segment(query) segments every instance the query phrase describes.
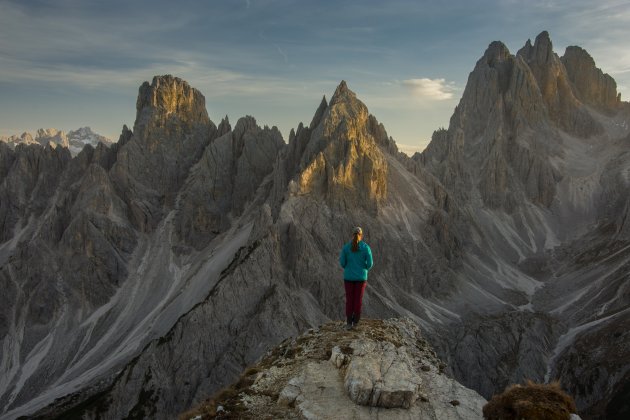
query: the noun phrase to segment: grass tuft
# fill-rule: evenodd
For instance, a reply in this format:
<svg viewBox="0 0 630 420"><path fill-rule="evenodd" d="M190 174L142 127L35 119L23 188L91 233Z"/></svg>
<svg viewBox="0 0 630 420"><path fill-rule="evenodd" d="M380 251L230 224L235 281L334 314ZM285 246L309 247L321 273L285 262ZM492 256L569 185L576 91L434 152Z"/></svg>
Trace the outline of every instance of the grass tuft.
<svg viewBox="0 0 630 420"><path fill-rule="evenodd" d="M502 393L494 396L483 408L484 419L489 420L535 419L540 420L568 420L571 413L576 413L576 407L573 398L564 392L557 381L550 384L538 384L527 380L525 385L511 385Z"/></svg>

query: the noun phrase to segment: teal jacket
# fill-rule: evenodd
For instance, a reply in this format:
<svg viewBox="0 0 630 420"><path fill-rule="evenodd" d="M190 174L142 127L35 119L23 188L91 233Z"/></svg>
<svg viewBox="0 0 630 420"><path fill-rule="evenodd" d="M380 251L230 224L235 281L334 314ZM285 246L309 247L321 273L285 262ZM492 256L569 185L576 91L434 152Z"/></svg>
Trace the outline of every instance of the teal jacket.
<svg viewBox="0 0 630 420"><path fill-rule="evenodd" d="M366 281L367 279L368 271L373 267L373 261L371 249L365 242L360 241L358 245L358 252L352 252L352 246L351 242L346 243L342 249L339 258L339 262L342 268L344 268L344 280L349 281Z"/></svg>

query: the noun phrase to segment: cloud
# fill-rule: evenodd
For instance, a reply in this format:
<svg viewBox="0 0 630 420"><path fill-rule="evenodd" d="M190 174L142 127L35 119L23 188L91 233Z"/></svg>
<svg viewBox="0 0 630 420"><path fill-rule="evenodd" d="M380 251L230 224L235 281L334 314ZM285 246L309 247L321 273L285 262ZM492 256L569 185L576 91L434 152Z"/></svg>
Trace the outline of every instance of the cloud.
<svg viewBox="0 0 630 420"><path fill-rule="evenodd" d="M455 89L454 82L448 82L442 78L438 79L421 78L417 79L408 79L402 81L402 85L410 90L413 96L419 99L433 101L439 101L448 100L453 98Z"/></svg>
<svg viewBox="0 0 630 420"><path fill-rule="evenodd" d="M274 44L278 52L283 58L285 63L288 63L288 56L284 50L280 48L280 47L278 44Z"/></svg>

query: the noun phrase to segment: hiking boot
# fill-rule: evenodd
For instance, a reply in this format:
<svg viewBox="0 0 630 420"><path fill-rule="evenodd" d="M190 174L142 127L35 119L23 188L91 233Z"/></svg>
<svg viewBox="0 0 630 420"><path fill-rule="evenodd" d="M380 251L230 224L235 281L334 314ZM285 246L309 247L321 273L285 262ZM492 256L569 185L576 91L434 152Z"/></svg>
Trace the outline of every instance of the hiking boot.
<svg viewBox="0 0 630 420"><path fill-rule="evenodd" d="M352 315L346 317L346 324L345 329L348 330L352 329L352 325L354 321L354 315Z"/></svg>

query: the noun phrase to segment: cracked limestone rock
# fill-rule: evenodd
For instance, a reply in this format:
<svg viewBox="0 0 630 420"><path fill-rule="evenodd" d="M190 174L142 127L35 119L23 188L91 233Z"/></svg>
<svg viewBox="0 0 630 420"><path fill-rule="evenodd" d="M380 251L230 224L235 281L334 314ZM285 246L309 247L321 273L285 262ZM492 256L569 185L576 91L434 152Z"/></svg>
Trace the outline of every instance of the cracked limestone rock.
<svg viewBox="0 0 630 420"><path fill-rule="evenodd" d="M194 410L184 414L181 418L192 418L199 413L214 413L218 419L235 415L243 419L264 417L281 418L330 419L344 418L363 419L389 418L394 419L482 419L482 406L487 403L480 395L458 383L443 372L445 366L423 338L417 325L409 319L363 320L360 328L346 332L341 322L330 322L297 338L288 340L268 352L259 363L250 368L237 383Z"/></svg>
<svg viewBox="0 0 630 420"><path fill-rule="evenodd" d="M404 347L397 348L390 342L380 343L369 340L364 341L353 342L354 356L351 360L344 378L344 386L351 400L358 404L379 407L393 408L397 407L408 408L417 400L420 383L419 376L416 375L409 355Z"/></svg>

